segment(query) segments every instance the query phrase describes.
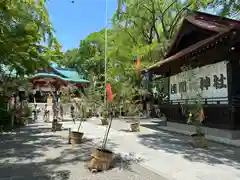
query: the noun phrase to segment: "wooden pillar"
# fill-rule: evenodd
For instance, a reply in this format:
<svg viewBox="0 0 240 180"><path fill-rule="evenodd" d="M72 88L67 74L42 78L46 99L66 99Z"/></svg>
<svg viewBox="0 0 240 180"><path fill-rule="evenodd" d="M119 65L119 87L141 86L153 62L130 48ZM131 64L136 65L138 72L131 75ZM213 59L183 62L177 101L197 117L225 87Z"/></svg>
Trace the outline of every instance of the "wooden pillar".
<svg viewBox="0 0 240 180"><path fill-rule="evenodd" d="M168 81L168 102L167 102L169 105L170 101L170 94L171 88L170 75L170 70L166 73L165 77L169 78L168 79L167 83Z"/></svg>
<svg viewBox="0 0 240 180"><path fill-rule="evenodd" d="M227 44L228 49L226 49L226 59L227 57L229 61L227 65L227 70L228 90L228 100L229 106L232 108L229 108L229 128L232 129L240 129L240 127L238 127L238 123L237 123L240 112L239 113L240 109L238 108L240 104L240 86L239 82L240 76L240 53L236 52L233 46L236 43L234 43L236 40L236 34L237 33L233 32Z"/></svg>
<svg viewBox="0 0 240 180"><path fill-rule="evenodd" d="M235 108L233 102L233 101L235 94L234 90L235 88L233 82L234 84L233 71L233 67L232 69L233 62L230 60L227 64L227 77L228 93L228 101L229 107L232 107L226 110L227 112L228 110L229 116L229 127L230 129L234 129L235 114L234 111L235 113Z"/></svg>
<svg viewBox="0 0 240 180"><path fill-rule="evenodd" d="M153 108L153 102L154 100L152 91L153 79L153 73L152 72L148 72L149 85L148 86L148 92L151 92L149 105L147 107L148 111L150 111L150 113L148 112L151 117L152 115L152 111L151 111Z"/></svg>

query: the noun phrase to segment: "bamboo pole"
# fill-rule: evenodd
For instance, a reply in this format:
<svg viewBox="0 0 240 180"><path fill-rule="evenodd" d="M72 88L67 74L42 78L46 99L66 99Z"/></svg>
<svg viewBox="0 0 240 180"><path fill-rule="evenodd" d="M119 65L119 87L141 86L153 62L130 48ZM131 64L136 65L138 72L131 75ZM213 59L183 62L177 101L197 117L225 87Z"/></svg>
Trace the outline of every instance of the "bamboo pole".
<svg viewBox="0 0 240 180"><path fill-rule="evenodd" d="M113 118L112 117L112 111L111 107L112 107L110 103L109 106L110 112L109 110L110 114L110 121L106 129L105 134L103 140L102 149L105 149L106 147L107 140L108 138L112 123Z"/></svg>

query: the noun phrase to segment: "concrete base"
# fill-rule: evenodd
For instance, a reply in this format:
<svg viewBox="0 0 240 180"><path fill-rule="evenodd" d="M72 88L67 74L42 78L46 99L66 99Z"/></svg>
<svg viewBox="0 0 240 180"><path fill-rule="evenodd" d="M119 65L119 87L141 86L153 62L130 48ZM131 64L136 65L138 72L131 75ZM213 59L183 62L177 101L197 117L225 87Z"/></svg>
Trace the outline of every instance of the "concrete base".
<svg viewBox="0 0 240 180"><path fill-rule="evenodd" d="M147 117L133 116L119 116L118 118L126 120L133 119L149 119Z"/></svg>
<svg viewBox="0 0 240 180"><path fill-rule="evenodd" d="M202 127L202 129L206 136L207 135L214 136L223 138L232 139L240 139L240 131L227 130L219 129L214 128ZM167 122L167 126L170 127L175 128L193 133L195 132L195 126L191 125L176 123L171 122Z"/></svg>
<svg viewBox="0 0 240 180"><path fill-rule="evenodd" d="M206 139L213 141L230 145L240 147L240 131L236 131L226 130L211 128L203 127L203 132L205 133ZM195 133L195 127L191 125L181 124L179 123L167 122L167 126L160 126L157 128L164 130L178 133L188 135Z"/></svg>

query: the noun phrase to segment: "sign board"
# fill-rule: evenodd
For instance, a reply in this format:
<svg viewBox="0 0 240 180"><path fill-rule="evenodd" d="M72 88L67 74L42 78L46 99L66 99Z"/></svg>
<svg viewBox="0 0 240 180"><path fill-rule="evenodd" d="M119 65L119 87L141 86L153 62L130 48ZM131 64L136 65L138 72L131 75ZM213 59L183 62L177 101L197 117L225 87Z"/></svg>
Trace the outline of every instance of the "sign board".
<svg viewBox="0 0 240 180"><path fill-rule="evenodd" d="M170 101L177 101L187 99L195 99L199 97L206 99L211 99L211 101L227 101L228 97L228 93L227 70L227 61L223 61L218 63L205 66L182 72L176 75L170 77L170 84L169 89Z"/></svg>

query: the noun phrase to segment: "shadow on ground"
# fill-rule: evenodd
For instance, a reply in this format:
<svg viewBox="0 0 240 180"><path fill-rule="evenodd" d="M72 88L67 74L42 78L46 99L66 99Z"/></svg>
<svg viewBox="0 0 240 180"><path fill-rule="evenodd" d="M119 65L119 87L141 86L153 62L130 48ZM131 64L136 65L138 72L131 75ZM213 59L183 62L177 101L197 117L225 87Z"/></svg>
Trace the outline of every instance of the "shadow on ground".
<svg viewBox="0 0 240 180"><path fill-rule="evenodd" d="M32 124L15 132L3 134L0 135L0 179L3 180L7 179L18 180L34 180L32 179L41 180L66 180L70 178L72 169L78 167L80 170L90 160L91 154L97 146L94 144L92 139L85 139L84 143L79 145L74 146L67 144L68 141L67 136L65 137L56 134L58 133L51 132L51 128L37 124ZM137 160L133 158L125 158L120 155L117 155L114 162L114 167L117 168L131 171L131 163L137 163ZM112 149L118 145L109 140L107 146Z"/></svg>
<svg viewBox="0 0 240 180"><path fill-rule="evenodd" d="M57 136L52 133L51 132L51 128L36 128L37 126L32 124L30 129L25 127L13 132L2 134L0 136L0 157L1 161L5 158L11 159L10 158L20 161L34 159L32 158L43 156L42 152L46 151L46 145L52 147L57 148L61 145L54 140Z"/></svg>
<svg viewBox="0 0 240 180"><path fill-rule="evenodd" d="M51 132L51 128L44 127L40 127L36 124L32 124L28 126L17 130L13 132L2 134L0 136L0 179L26 180L39 179L45 180L52 179L68 179L70 172L66 170L56 171L53 172L53 168L50 168L46 166L48 162L44 162L45 153L51 148L60 148L64 145L59 137L55 135Z"/></svg>
<svg viewBox="0 0 240 180"><path fill-rule="evenodd" d="M128 133L132 133L133 132L129 129L120 129L119 131Z"/></svg>
<svg viewBox="0 0 240 180"><path fill-rule="evenodd" d="M144 134L138 135L139 140L140 138L140 143L153 149L159 150L163 150L169 153L176 154L181 154L185 158L191 161L202 162L207 163L212 165L215 164L224 164L240 169L240 148L215 143L208 141L208 148L204 149L199 149L192 146L190 137L175 133L171 133L161 130L161 132L155 132L151 134ZM141 125L141 126L153 129L158 130L157 125L145 125Z"/></svg>
<svg viewBox="0 0 240 180"><path fill-rule="evenodd" d="M130 153L128 154L116 154L114 159L112 163L112 168L117 168L129 171L130 171L134 172L133 171L131 167L133 164L137 164L143 162L143 159L136 157L134 153Z"/></svg>

